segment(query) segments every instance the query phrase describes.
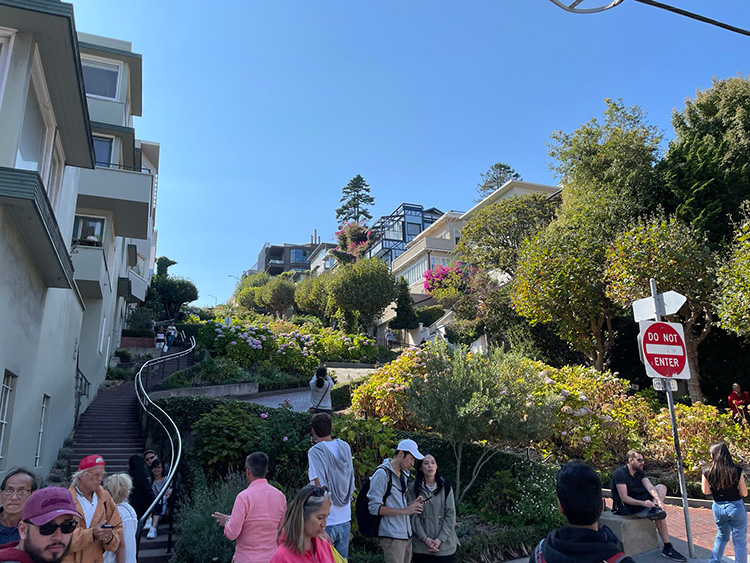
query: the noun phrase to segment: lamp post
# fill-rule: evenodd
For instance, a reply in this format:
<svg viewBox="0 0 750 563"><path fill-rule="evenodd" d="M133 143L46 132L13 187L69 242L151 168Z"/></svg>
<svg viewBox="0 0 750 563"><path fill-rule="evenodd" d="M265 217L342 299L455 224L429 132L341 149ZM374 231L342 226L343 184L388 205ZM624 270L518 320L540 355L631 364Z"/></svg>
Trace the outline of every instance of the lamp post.
<svg viewBox="0 0 750 563"><path fill-rule="evenodd" d="M229 274L228 277L232 277L236 279L238 283L241 281L241 278L235 275Z"/></svg>
<svg viewBox="0 0 750 563"><path fill-rule="evenodd" d="M206 295L209 297L215 298L214 299L215 301L214 308L216 307L218 302L218 298L216 296L209 294Z"/></svg>

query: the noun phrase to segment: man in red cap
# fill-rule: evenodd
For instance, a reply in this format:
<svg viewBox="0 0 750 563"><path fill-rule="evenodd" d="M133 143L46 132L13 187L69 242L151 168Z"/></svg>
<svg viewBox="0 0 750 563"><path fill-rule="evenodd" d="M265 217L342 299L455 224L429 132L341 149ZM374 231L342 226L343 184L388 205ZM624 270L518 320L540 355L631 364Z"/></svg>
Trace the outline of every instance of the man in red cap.
<svg viewBox="0 0 750 563"><path fill-rule="evenodd" d="M69 491L58 487L49 487L33 493L23 507L21 520L18 525L20 541L6 545L0 551L0 561L12 561L20 563L60 563L68 552L77 521L80 517Z"/></svg>
<svg viewBox="0 0 750 563"><path fill-rule="evenodd" d="M79 527L74 531L69 554L63 559L64 563L102 563L104 551L116 551L122 540L122 521L116 504L101 484L105 474L105 460L99 455L89 455L80 461L77 472L73 475L69 490L72 495L79 513L84 517Z"/></svg>

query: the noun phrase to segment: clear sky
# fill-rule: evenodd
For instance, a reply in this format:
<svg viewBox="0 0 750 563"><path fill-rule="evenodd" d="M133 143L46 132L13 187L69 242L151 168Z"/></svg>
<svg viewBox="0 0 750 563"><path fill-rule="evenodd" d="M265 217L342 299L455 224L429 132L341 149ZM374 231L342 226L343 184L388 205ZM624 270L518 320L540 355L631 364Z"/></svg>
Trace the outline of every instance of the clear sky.
<svg viewBox="0 0 750 563"><path fill-rule="evenodd" d="M672 138L671 111L682 108L685 98L711 85L711 79L750 73L750 38L629 0L607 12L591 15L568 14L547 0L418 0L402 1L258 0L206 2L163 0L73 0L77 30L130 41L143 58L143 116L135 121L137 137L162 143L157 211L158 253L179 262L169 272L192 279L200 291L199 306L227 301L241 272L254 264L263 243L307 243L316 228L323 241L333 241L341 188L358 173L371 185L374 218L389 213L404 201L447 210L466 210L471 207L480 173L496 162L510 163L528 182L555 183L546 144L553 130L571 131L604 111L604 97L618 98L646 109L650 122ZM746 0L664 0L671 4L750 30L750 6Z"/></svg>

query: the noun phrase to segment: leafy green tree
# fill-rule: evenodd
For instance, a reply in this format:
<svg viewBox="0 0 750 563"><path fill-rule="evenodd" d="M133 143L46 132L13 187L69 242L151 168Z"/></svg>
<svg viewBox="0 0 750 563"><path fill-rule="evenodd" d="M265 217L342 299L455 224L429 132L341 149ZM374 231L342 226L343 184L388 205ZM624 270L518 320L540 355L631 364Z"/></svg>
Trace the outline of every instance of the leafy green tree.
<svg viewBox="0 0 750 563"><path fill-rule="evenodd" d="M692 377L687 383L692 402L703 401L698 360L698 346L708 335L712 327L713 319L712 298L717 284L714 273L716 258L709 246L707 239L691 227L673 218L667 220L654 218L640 222L629 230L619 235L607 252L608 267L606 273L608 283L607 294L623 308L629 308L634 300L650 296L649 278L654 278L660 291L674 290L686 296L687 300L686 306L674 316L675 320L684 324L687 354Z"/></svg>
<svg viewBox="0 0 750 563"><path fill-rule="evenodd" d="M721 327L738 335L746 337L750 336L750 204L745 204L744 209L744 221L737 226L728 257L718 273L718 296L717 309L720 319Z"/></svg>
<svg viewBox="0 0 750 563"><path fill-rule="evenodd" d="M498 269L512 276L515 270L521 245L524 240L535 235L553 220L556 206L544 194L532 194L507 198L478 210L461 230L461 239L455 249L463 262L471 264L481 270L491 270Z"/></svg>
<svg viewBox="0 0 750 563"><path fill-rule="evenodd" d="M325 317L328 299L328 293L327 284L331 274L326 273L320 276L307 278L297 284L295 294L295 301L298 308L302 311L311 313L322 319Z"/></svg>
<svg viewBox="0 0 750 563"><path fill-rule="evenodd" d="M750 183L750 78L738 76L727 79L714 79L711 88L697 92L695 98L687 100L683 110L674 113L672 121L676 135L660 168L664 183L671 193L676 216L707 235L713 244L721 244L732 239L731 217L738 217L741 203L746 199Z"/></svg>
<svg viewBox="0 0 750 563"><path fill-rule="evenodd" d="M538 391L544 388L539 371L528 361L514 355L506 354L494 347L487 356L469 353L468 348L460 347L450 350L444 345L436 343L428 346L427 373L425 377L414 377L408 386L407 397L409 407L415 411L418 420L439 434L452 445L456 460L455 494L459 503L463 500L483 468L500 451L500 443L527 444L532 440L543 439L550 435L555 417L554 410L555 400L550 393ZM462 486L463 451L467 444L486 441L487 445L471 470L471 477L466 486Z"/></svg>
<svg viewBox="0 0 750 563"><path fill-rule="evenodd" d="M257 299L257 294L260 289L259 287L247 286L240 291L237 299L237 303L248 310L257 311L262 308Z"/></svg>
<svg viewBox="0 0 750 563"><path fill-rule="evenodd" d="M330 250L331 254L340 262L346 264L361 259L369 248L371 243L370 237L371 233L367 227L357 222L350 222L343 225L336 233L338 247Z"/></svg>
<svg viewBox="0 0 750 563"><path fill-rule="evenodd" d="M184 278L171 276L168 272L169 267L178 263L162 255L157 261L157 272L153 277L151 286L157 294L163 308L164 319L176 319L182 305L197 300L199 296L197 288L193 282Z"/></svg>
<svg viewBox="0 0 750 563"><path fill-rule="evenodd" d="M269 311L274 312L282 312L295 305L295 283L282 277L276 277L266 284L256 290L255 297L257 303Z"/></svg>
<svg viewBox="0 0 750 563"><path fill-rule="evenodd" d="M328 313L338 313L351 325L356 317L361 327L368 331L375 318L382 314L385 309L392 301L395 296L395 280L387 265L382 261L376 258L360 260L337 269L328 285ZM347 329L354 329L353 325Z"/></svg>
<svg viewBox="0 0 750 563"><path fill-rule="evenodd" d="M479 197L474 201L478 202L484 199L511 180L521 180L521 176L510 166L504 163L495 163L484 173L479 173L482 180L477 186L477 190Z"/></svg>
<svg viewBox="0 0 750 563"><path fill-rule="evenodd" d="M389 328L396 330L412 330L418 328L419 324L409 289L409 285L405 278L399 277L396 283L396 317L389 322Z"/></svg>
<svg viewBox="0 0 750 563"><path fill-rule="evenodd" d="M342 196L340 200L342 206L336 209L336 218L340 224L351 222L360 223L373 219L367 207L374 204L374 199L370 194L370 188L361 175L358 174L352 178L346 186L342 188Z"/></svg>

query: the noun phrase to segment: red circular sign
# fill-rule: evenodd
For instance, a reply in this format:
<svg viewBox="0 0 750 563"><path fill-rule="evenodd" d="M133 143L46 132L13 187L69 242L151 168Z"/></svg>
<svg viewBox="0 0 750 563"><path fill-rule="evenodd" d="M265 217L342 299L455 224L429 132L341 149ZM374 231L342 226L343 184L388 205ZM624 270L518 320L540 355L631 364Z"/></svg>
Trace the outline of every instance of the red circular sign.
<svg viewBox="0 0 750 563"><path fill-rule="evenodd" d="M671 326L667 323L661 322L654 322L643 333L642 344L645 362L662 377L673 377L680 374L684 370L686 362L686 350L682 336Z"/></svg>

